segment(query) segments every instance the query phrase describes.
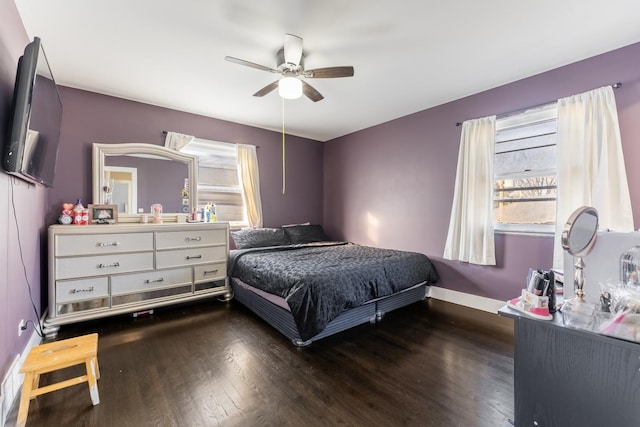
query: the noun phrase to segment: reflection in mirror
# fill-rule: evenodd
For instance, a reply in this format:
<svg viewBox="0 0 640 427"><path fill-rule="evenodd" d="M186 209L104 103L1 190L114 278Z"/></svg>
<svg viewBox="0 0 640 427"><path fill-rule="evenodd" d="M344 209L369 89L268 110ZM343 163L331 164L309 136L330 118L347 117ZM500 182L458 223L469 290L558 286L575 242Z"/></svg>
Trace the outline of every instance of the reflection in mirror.
<svg viewBox="0 0 640 427"><path fill-rule="evenodd" d="M97 144L93 145L93 203L118 205L119 221L139 221L138 213L150 212L151 205L157 203L163 205L163 216L167 221L177 220L177 214L188 214L196 204L197 190L188 192L189 182L197 182L197 157L151 144Z"/></svg>
<svg viewBox="0 0 640 427"><path fill-rule="evenodd" d="M598 214L596 209L591 207L581 207L572 213L565 225L562 235L562 246L570 254L578 258L575 265L576 271L575 270L574 285L575 295L574 302L584 303L584 263L582 257L588 255L594 245L597 236L598 220Z"/></svg>
<svg viewBox="0 0 640 427"><path fill-rule="evenodd" d="M138 202L137 191L138 187L137 174L138 168L115 166L104 166L104 183L102 189L104 193L104 204L117 204L119 213L126 213L133 214L138 213L137 200Z"/></svg>
<svg viewBox="0 0 640 427"><path fill-rule="evenodd" d="M126 213L133 214L139 213L138 208L143 209L143 212L149 212L151 205L157 203L162 204L164 212L178 212L189 213L189 207L183 208L182 190L185 186L185 181L188 177L188 168L186 164L170 159L142 157L138 154L118 156L105 156L105 168L125 168L138 171L135 185L131 180L122 176L122 185L127 184L137 190L137 197L133 203L129 203ZM131 200L133 196L129 195L126 200ZM105 171L105 179L109 179Z"/></svg>

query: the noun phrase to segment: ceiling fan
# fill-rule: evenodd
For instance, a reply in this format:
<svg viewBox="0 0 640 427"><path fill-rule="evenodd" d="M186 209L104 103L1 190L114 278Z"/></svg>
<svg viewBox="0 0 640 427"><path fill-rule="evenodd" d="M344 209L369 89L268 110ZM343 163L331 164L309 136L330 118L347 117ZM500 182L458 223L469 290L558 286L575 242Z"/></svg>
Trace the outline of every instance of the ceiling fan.
<svg viewBox="0 0 640 427"><path fill-rule="evenodd" d="M238 64L277 74L281 74L283 77L257 91L253 96L261 97L278 88L281 96L285 98L297 98L303 94L314 102L321 101L324 97L317 90L300 78L329 78L352 77L355 69L351 66L342 66L319 68L308 70L304 70L304 63L303 38L290 34L285 34L283 47L276 53L277 67L272 68L226 55L225 60Z"/></svg>

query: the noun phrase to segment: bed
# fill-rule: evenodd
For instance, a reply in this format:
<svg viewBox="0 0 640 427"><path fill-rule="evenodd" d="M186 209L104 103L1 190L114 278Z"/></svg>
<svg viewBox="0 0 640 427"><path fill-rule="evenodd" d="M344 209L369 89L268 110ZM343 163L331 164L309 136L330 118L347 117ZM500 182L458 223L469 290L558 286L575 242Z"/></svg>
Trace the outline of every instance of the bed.
<svg viewBox="0 0 640 427"><path fill-rule="evenodd" d="M380 321L385 313L424 299L428 285L438 280L437 272L428 257L420 253L377 248L330 240L319 225L306 224L277 228L264 228L235 231L231 233L237 249L229 251L228 273L235 298L288 338L297 346L306 346L317 340L367 322L374 323Z"/></svg>

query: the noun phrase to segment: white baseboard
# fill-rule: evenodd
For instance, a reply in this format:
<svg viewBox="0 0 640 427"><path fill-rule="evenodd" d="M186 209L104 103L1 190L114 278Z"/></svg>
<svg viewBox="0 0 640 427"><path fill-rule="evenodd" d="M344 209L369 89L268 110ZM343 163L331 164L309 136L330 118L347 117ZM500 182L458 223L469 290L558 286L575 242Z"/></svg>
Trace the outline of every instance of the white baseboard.
<svg viewBox="0 0 640 427"><path fill-rule="evenodd" d="M501 300L497 300L479 296L461 292L434 286L430 286L426 297L428 297L456 304L484 311L497 314L498 309L504 306L506 302Z"/></svg>
<svg viewBox="0 0 640 427"><path fill-rule="evenodd" d="M8 415L14 402L18 396L24 380L24 375L19 372L21 366L32 348L40 344L42 339L34 330L25 348L22 353L16 356L1 384L0 391L0 426L4 426L7 420Z"/></svg>

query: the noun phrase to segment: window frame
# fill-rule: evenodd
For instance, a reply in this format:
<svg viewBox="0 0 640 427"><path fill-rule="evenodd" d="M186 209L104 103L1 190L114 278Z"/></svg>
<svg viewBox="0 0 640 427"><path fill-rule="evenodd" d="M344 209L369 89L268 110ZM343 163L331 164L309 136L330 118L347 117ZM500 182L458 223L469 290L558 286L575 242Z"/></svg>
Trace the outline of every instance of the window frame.
<svg viewBox="0 0 640 427"><path fill-rule="evenodd" d="M238 178L237 191L226 191L231 186L224 186L196 183L199 195L200 189L204 187L211 188L221 193L225 192L230 193L239 194L242 201L242 220L231 220L227 221L232 229L244 228L249 226L247 215L246 197L244 191L244 187L242 183L242 177L238 170L237 159L237 148L236 144L226 142L210 140L203 138L193 138L195 139L180 150L198 156L198 168L200 168L200 160L197 151L192 148L190 149L187 147L193 142L195 147L201 147L205 145L211 146L215 152L216 147L222 153L227 153L234 152L236 164L236 171ZM200 196L196 197L196 203L199 208L200 205Z"/></svg>
<svg viewBox="0 0 640 427"><path fill-rule="evenodd" d="M557 101L504 117L496 120L496 136L498 132L527 125L534 125L546 121L553 120L557 120ZM557 219L555 224L550 224L498 223L494 220L494 232L501 234L545 235L553 235L556 229ZM554 168L542 169L538 169L534 171L524 171L508 173L497 175L494 171L493 183L500 178L525 178L528 176L538 176L542 173L550 175L558 176L557 166ZM499 143L496 143L496 149L494 149L494 157L501 153L497 149ZM495 184L492 193L492 203L495 199ZM524 149L538 148L538 146L531 146Z"/></svg>

